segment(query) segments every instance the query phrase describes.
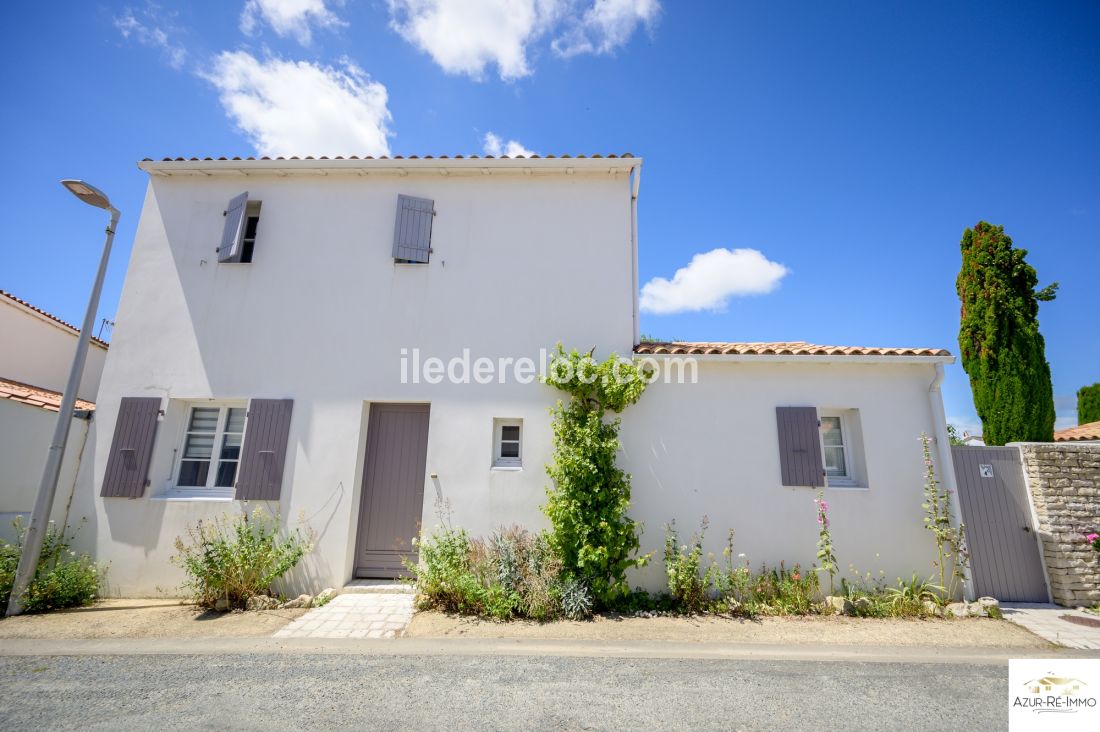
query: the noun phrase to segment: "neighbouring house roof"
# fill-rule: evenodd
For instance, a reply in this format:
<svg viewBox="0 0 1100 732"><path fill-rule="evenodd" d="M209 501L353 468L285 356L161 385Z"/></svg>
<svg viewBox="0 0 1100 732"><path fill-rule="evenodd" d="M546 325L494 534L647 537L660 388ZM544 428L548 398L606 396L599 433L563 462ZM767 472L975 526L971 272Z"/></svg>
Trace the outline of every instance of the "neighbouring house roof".
<svg viewBox="0 0 1100 732"><path fill-rule="evenodd" d="M62 397L61 393L11 380L0 378L0 398L19 402L54 412L59 412ZM77 398L75 405L76 409L91 411L95 409L95 403Z"/></svg>
<svg viewBox="0 0 1100 732"><path fill-rule="evenodd" d="M882 347L836 346L811 344L803 341L789 342L644 342L635 346L634 353L642 355L706 355L749 356L867 356L953 358L949 351L943 349Z"/></svg>
<svg viewBox="0 0 1100 732"><path fill-rule="evenodd" d="M7 291L0 289L0 296L25 308L69 330L74 334L79 334L80 329L73 325L39 308ZM92 336L90 341L96 345L106 349L110 346L108 343Z"/></svg>
<svg viewBox="0 0 1100 732"><path fill-rule="evenodd" d="M1093 440L1100 441L1100 421L1096 421L1060 430L1054 432L1054 441L1089 441Z"/></svg>
<svg viewBox="0 0 1100 732"><path fill-rule="evenodd" d="M521 156L430 156L328 156L254 157L168 157L157 160L147 158L136 164L142 170L156 176L218 174L239 175L262 171L282 175L291 173L322 174L341 171L353 174L391 173L401 175L416 171L431 170L443 175L455 174L524 173L566 173L596 171L625 173L641 165L642 160L629 153L618 154Z"/></svg>

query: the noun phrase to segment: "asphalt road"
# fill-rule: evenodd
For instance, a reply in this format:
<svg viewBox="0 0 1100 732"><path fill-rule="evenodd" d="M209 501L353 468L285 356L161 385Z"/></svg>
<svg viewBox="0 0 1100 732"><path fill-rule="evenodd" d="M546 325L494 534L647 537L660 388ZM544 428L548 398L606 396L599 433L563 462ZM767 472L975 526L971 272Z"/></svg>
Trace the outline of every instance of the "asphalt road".
<svg viewBox="0 0 1100 732"><path fill-rule="evenodd" d="M282 730L348 728L371 729L586 729L797 730L814 729L923 730L958 729L961 719L969 729L1004 729L1007 725L1007 670L1004 662L958 663L590 657L501 655L366 655L315 653L207 654L0 656L0 730L59 729L231 729Z"/></svg>

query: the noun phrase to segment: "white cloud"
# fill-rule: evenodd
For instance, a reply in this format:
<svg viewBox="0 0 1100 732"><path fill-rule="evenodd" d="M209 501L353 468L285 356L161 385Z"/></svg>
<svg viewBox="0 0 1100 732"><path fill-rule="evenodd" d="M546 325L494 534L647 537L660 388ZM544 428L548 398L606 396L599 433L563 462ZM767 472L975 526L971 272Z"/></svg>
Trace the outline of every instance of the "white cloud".
<svg viewBox="0 0 1100 732"><path fill-rule="evenodd" d="M537 153L524 147L521 143L513 139L505 141L499 136L491 132L487 132L484 137L483 142L483 154L498 157L503 155L511 157L521 156L528 157L538 154Z"/></svg>
<svg viewBox="0 0 1100 732"><path fill-rule="evenodd" d="M114 25L124 39L135 41L141 45L160 50L171 67L178 70L184 67L188 57L187 50L181 45L173 41L171 37L178 33L172 22L171 18L163 14L158 6L150 3L141 9L127 8L113 20Z"/></svg>
<svg viewBox="0 0 1100 732"><path fill-rule="evenodd" d="M626 43L640 23L653 24L660 10L659 0L497 0L389 0L391 27L407 41L429 55L446 72L481 79L487 66L495 65L502 80L513 80L530 74L529 50L533 43L548 35L557 35L551 45L559 55L568 56L584 53L607 53Z"/></svg>
<svg viewBox="0 0 1100 732"><path fill-rule="evenodd" d="M277 156L388 155L391 116L387 106L387 90L347 58L337 67L272 58L262 61L243 51L221 53L204 77L217 88L226 113L248 137L260 155Z"/></svg>
<svg viewBox="0 0 1100 732"><path fill-rule="evenodd" d="M240 18L240 30L249 36L255 33L260 22L265 22L280 36L293 36L301 45L310 45L312 38L312 28L333 29L347 24L326 7L326 0L247 0Z"/></svg>
<svg viewBox="0 0 1100 732"><path fill-rule="evenodd" d="M718 248L713 250L695 255L686 267L678 269L671 280L660 277L653 278L642 287L640 305L642 311L659 315L708 310L723 311L731 297L769 293L774 290L788 271L784 265L768 260L760 251L745 248L733 250Z"/></svg>
<svg viewBox="0 0 1100 732"><path fill-rule="evenodd" d="M582 16L568 24L567 30L553 41L552 46L555 52L566 57L584 53L607 54L626 43L640 24L651 28L660 13L660 4L658 0L595 0L594 4L586 10Z"/></svg>

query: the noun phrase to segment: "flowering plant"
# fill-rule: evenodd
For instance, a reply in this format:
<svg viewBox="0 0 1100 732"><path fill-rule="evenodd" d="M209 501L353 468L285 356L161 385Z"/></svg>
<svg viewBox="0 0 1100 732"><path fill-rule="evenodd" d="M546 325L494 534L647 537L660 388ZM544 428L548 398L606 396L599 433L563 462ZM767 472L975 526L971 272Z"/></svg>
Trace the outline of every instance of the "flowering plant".
<svg viewBox="0 0 1100 732"><path fill-rule="evenodd" d="M939 573L941 600L948 602L956 596L958 585L965 580L965 572L969 565L969 552L966 541L965 525L961 523L954 525L951 507L951 492L941 487L931 455L930 438L923 432L920 437L925 468L924 492L925 500L921 507L925 510L924 526L933 534L937 547L938 559L933 563Z"/></svg>
<svg viewBox="0 0 1100 732"><path fill-rule="evenodd" d="M1086 535L1086 540L1091 546L1095 551L1100 552L1100 533L1093 532Z"/></svg>
<svg viewBox="0 0 1100 732"><path fill-rule="evenodd" d="M823 571L829 574L829 580L830 596L834 590L834 579L837 569L837 562L829 528L828 505L823 496L823 492L819 492L815 500L817 508L817 521L820 527L819 533L817 559L822 563L819 571Z"/></svg>

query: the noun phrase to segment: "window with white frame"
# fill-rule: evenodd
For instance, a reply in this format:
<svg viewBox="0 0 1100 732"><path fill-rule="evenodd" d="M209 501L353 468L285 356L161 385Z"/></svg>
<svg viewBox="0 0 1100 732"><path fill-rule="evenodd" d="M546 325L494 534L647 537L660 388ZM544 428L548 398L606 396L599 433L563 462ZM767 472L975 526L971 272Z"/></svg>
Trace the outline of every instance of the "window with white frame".
<svg viewBox="0 0 1100 732"><path fill-rule="evenodd" d="M824 460L826 476L830 484L842 482L851 482L852 478L849 469L848 448L846 444L842 418L838 416L821 416L820 421Z"/></svg>
<svg viewBox="0 0 1100 732"><path fill-rule="evenodd" d="M493 463L494 467L507 468L518 468L522 466L522 420L514 419L495 419L494 424L494 458Z"/></svg>
<svg viewBox="0 0 1100 732"><path fill-rule="evenodd" d="M240 457L246 418L246 408L242 406L212 406L204 405L190 407L181 449L176 485L180 489L232 489L235 483Z"/></svg>

